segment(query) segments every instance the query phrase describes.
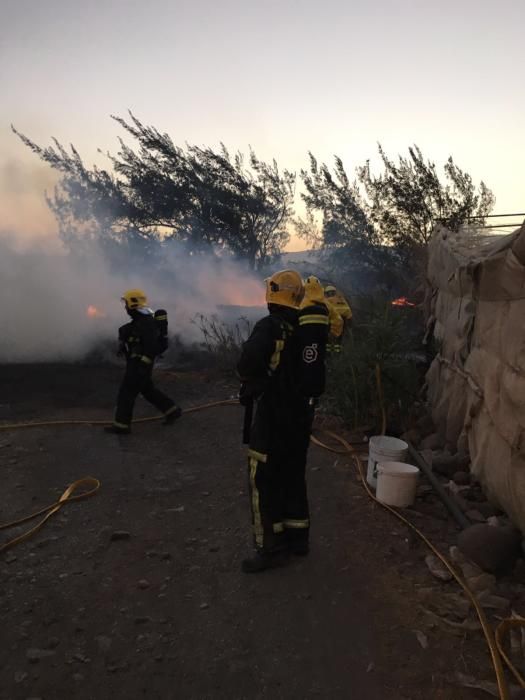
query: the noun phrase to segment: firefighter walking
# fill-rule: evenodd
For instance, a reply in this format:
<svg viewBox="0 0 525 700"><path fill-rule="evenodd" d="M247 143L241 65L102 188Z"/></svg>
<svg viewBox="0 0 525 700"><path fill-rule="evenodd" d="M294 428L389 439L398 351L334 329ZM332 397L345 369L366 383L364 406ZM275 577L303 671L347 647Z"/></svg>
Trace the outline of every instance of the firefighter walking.
<svg viewBox="0 0 525 700"><path fill-rule="evenodd" d="M342 348L342 342L345 330L352 325L352 311L350 306L343 294L334 286L329 283L324 289L325 302L338 314L341 320L340 327L333 326L330 331L330 336L327 348L328 352L340 353Z"/></svg>
<svg viewBox="0 0 525 700"><path fill-rule="evenodd" d="M132 318L130 322L119 328L119 354L126 357L126 370L118 393L116 410L113 424L105 428L106 432L118 434L129 434L131 425L135 400L139 394L165 415L165 424L172 424L181 414L181 409L175 405L174 401L153 385L152 374L155 358L167 348L167 316L165 311L154 312L148 307L145 293L139 289L133 289L126 292L122 298L127 314Z"/></svg>
<svg viewBox="0 0 525 700"><path fill-rule="evenodd" d="M248 457L250 495L255 552L254 556L243 561L242 568L245 573L255 573L287 563L289 553L308 555L310 522L305 473L307 454L316 401L324 389L324 362L329 320L326 306L313 303L299 309L304 293L303 283L299 274L291 269L276 273L267 280L266 298L269 314L256 324L248 340L244 343L238 369L241 380L240 400L251 418L251 403L256 402L255 418L250 428Z"/></svg>

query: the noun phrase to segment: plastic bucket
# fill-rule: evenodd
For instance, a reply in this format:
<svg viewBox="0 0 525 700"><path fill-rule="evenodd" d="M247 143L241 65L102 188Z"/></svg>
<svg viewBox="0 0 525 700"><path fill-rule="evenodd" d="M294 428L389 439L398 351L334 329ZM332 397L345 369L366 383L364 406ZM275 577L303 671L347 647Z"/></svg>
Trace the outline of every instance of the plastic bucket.
<svg viewBox="0 0 525 700"><path fill-rule="evenodd" d="M388 505L404 508L413 504L415 500L419 469L412 465L400 462L382 462L378 464L378 472L376 496L379 501Z"/></svg>
<svg viewBox="0 0 525 700"><path fill-rule="evenodd" d="M367 474L367 482L371 487L376 488L377 484L377 464L380 462L404 462L408 452L408 444L404 441L397 438L386 436L372 436L369 441L369 452Z"/></svg>

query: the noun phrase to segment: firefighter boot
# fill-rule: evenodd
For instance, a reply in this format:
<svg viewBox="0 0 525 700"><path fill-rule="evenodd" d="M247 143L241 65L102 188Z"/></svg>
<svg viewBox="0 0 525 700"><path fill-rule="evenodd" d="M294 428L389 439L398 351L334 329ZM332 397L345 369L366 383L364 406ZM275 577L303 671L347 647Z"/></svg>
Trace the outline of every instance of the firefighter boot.
<svg viewBox="0 0 525 700"><path fill-rule="evenodd" d="M165 413L164 422L163 420L164 425L172 425L177 419L181 417L182 413L182 409L178 406L174 406Z"/></svg>
<svg viewBox="0 0 525 700"><path fill-rule="evenodd" d="M114 424L104 427L104 432L113 434L122 435L129 435L131 431L130 430L129 426L122 426Z"/></svg>
<svg viewBox="0 0 525 700"><path fill-rule="evenodd" d="M308 530L300 530L290 529L286 531L287 544L290 552L291 553L298 556L307 556L309 553L309 545Z"/></svg>
<svg viewBox="0 0 525 700"><path fill-rule="evenodd" d="M243 560L241 566L243 573L259 573L267 569L274 568L286 565L289 560L286 551L281 550L270 552L262 550L256 550L254 556Z"/></svg>

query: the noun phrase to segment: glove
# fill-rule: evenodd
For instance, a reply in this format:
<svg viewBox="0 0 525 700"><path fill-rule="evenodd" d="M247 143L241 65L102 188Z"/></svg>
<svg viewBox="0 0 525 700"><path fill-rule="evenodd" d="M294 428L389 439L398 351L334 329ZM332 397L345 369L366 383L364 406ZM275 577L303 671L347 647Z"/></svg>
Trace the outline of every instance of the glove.
<svg viewBox="0 0 525 700"><path fill-rule="evenodd" d="M254 396L247 383L243 382L240 387L238 396L240 404L243 406L247 406L251 402L254 400Z"/></svg>

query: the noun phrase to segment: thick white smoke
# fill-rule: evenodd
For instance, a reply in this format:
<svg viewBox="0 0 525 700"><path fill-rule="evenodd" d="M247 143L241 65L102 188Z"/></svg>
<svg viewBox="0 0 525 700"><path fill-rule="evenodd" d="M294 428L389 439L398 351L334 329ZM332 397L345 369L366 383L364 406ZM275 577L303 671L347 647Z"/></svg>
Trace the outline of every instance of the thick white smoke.
<svg viewBox="0 0 525 700"><path fill-rule="evenodd" d="M0 278L5 301L0 339L0 362L23 362L83 359L101 341L115 339L117 328L128 320L120 300L125 289L138 287L146 291L151 308L167 308L171 332L176 333L186 342L199 340L199 330L191 321L197 314L212 315L222 305L260 306L264 303L263 282L230 260L195 256L183 251L167 254L162 266L166 274L159 275L158 270L136 265L137 269L115 274L102 254L95 250L78 259L53 248L38 246L23 250L6 237L0 237Z"/></svg>

